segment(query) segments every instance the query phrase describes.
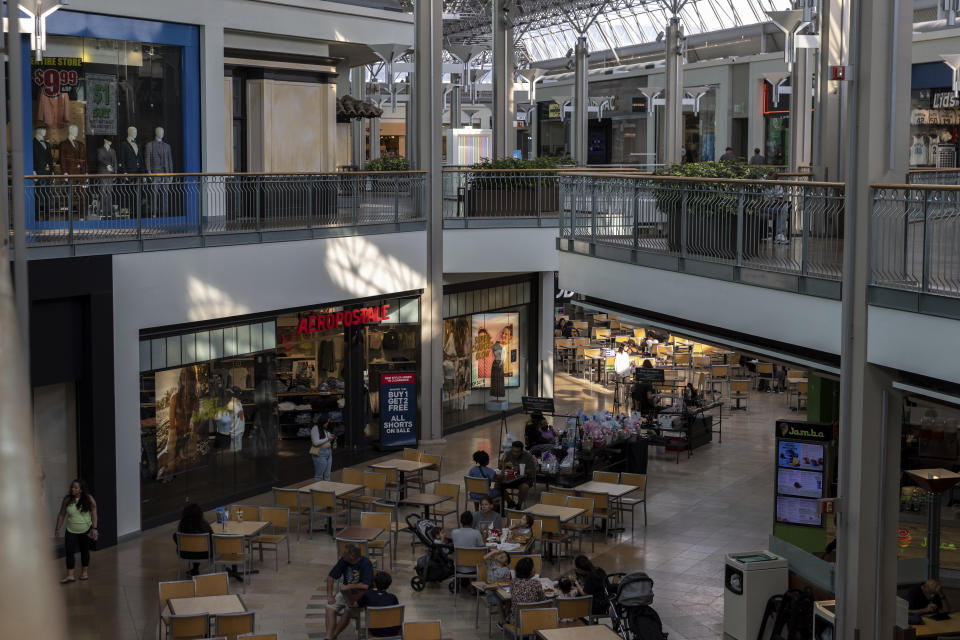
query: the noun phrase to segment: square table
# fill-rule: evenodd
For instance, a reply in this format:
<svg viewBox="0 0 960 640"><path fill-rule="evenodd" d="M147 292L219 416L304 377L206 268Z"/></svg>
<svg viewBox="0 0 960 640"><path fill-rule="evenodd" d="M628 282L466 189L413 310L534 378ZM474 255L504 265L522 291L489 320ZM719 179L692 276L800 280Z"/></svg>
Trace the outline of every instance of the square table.
<svg viewBox="0 0 960 640"><path fill-rule="evenodd" d="M245 537L252 537L261 533L266 527L270 525L270 521L241 521L229 520L224 523L215 523L211 525L214 535L241 535Z"/></svg>
<svg viewBox="0 0 960 640"><path fill-rule="evenodd" d="M318 481L299 488L298 491L309 494L313 490L325 492L333 492L338 499L346 495L351 494L363 489L363 485L326 481Z"/></svg>
<svg viewBox="0 0 960 640"><path fill-rule="evenodd" d="M337 538L343 540L343 539L352 540L371 541L380 536L383 532L383 528L371 527L346 527L338 533Z"/></svg>
<svg viewBox="0 0 960 640"><path fill-rule="evenodd" d="M237 613L242 613L248 610L238 594L225 595L207 596L183 598L174 598L167 601L169 612L173 615L194 615L206 613L214 615Z"/></svg>
<svg viewBox="0 0 960 640"><path fill-rule="evenodd" d="M434 463L406 460L400 457L368 465L374 470L381 469L396 469L398 473L398 477L400 486L400 499L404 498L406 494L406 484L405 473L420 473L424 470L434 467Z"/></svg>
<svg viewBox="0 0 960 640"><path fill-rule="evenodd" d="M537 637L541 640L623 640L611 628L604 625L587 625L589 626L540 630L536 631Z"/></svg>
<svg viewBox="0 0 960 640"><path fill-rule="evenodd" d="M545 597L548 599L552 599L556 597L558 592L552 579L540 577L539 579L544 592ZM496 587L495 594L502 602L510 602L512 598L512 593L506 590L510 585ZM502 583L493 583L497 585Z"/></svg>
<svg viewBox="0 0 960 640"><path fill-rule="evenodd" d="M910 625L916 632L916 638L933 638L939 636L957 634L960 630L960 614L951 613L949 619L941 621L934 620L930 617L924 616L922 625Z"/></svg>
<svg viewBox="0 0 960 640"><path fill-rule="evenodd" d="M413 506L422 506L424 510L424 519L431 520L430 512L431 507L451 499L451 497L442 495L425 493L419 493L419 494L407 496L401 499L401 503Z"/></svg>
<svg viewBox="0 0 960 640"><path fill-rule="evenodd" d="M635 486L604 482L594 481L590 481L572 488L575 491L605 494L610 497L619 498L637 489Z"/></svg>
<svg viewBox="0 0 960 640"><path fill-rule="evenodd" d="M561 523L565 523L584 513L584 509L579 508L549 505L538 503L524 510L524 512L534 516L549 517L558 517Z"/></svg>

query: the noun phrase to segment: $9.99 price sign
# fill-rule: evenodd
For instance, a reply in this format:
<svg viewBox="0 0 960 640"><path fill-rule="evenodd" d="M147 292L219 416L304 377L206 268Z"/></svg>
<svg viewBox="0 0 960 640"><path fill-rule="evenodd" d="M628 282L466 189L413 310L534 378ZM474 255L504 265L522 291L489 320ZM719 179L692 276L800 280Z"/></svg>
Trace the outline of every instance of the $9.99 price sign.
<svg viewBox="0 0 960 640"><path fill-rule="evenodd" d="M416 429L416 392L415 373L380 373L380 442L382 447L398 447L416 445L417 438Z"/></svg>

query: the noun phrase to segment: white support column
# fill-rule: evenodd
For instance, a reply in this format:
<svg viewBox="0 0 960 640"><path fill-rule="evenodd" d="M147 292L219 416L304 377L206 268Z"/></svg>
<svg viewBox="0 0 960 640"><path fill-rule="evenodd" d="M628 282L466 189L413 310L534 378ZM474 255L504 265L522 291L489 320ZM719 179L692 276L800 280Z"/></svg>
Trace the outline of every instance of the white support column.
<svg viewBox="0 0 960 640"><path fill-rule="evenodd" d="M458 129L462 127L462 110L462 89L458 84L452 87L450 102L450 129Z"/></svg>
<svg viewBox="0 0 960 640"><path fill-rule="evenodd" d="M677 17L672 17L665 30L665 61L663 134L661 138L660 160L666 164L680 163L683 143L682 134L683 69L682 52L682 28Z"/></svg>
<svg viewBox="0 0 960 640"><path fill-rule="evenodd" d="M423 423L421 430L421 439L438 440L442 437L441 387L443 378L442 367L442 266L443 245L441 182L441 69L442 25L441 0L420 0L415 6L415 99L408 122L416 121L418 168L427 172L424 203L427 217L427 284L421 300L421 412Z"/></svg>
<svg viewBox="0 0 960 640"><path fill-rule="evenodd" d="M495 0L491 2L493 39L492 74L493 96L492 110L493 114L493 158L511 157L516 146L514 92L514 75L515 71L513 30L511 26L513 0Z"/></svg>
<svg viewBox="0 0 960 640"><path fill-rule="evenodd" d="M804 48L797 51L791 82L790 139L788 167L791 172L796 172L801 167L810 166L812 161L812 147L813 143L812 118L813 97L812 86L812 76L814 53L813 49Z"/></svg>
<svg viewBox="0 0 960 640"><path fill-rule="evenodd" d="M362 169L366 161L366 142L365 121L361 118L357 118L351 121L351 164ZM365 79L366 67L362 65L351 68L350 73L351 96L362 103L366 98L366 83Z"/></svg>
<svg viewBox="0 0 960 640"><path fill-rule="evenodd" d="M821 11L820 46L818 58L818 83L815 99L815 129L816 145L812 151L815 180L833 181L841 179L845 172L843 144L836 144L845 138L850 125L844 125L844 108L847 83L831 80L830 67L837 65L847 65L848 61L845 28L845 15L849 14L842 0L821 0ZM903 182L906 176L900 176L895 182Z"/></svg>
<svg viewBox="0 0 960 640"><path fill-rule="evenodd" d="M540 341L539 350L540 374L539 397L554 397L554 375L555 371L554 354L554 331L555 275L553 271L545 271L539 273L540 313Z"/></svg>
<svg viewBox="0 0 960 640"><path fill-rule="evenodd" d="M381 118L378 117L369 119L369 142L370 146L369 153L369 158L372 159L380 158Z"/></svg>
<svg viewBox="0 0 960 640"><path fill-rule="evenodd" d="M587 162L587 139L589 102L588 91L588 45L586 37L579 36L574 49L575 57L575 77L572 121L572 142L573 146L571 155L578 166L585 166Z"/></svg>
<svg viewBox="0 0 960 640"><path fill-rule="evenodd" d="M894 638L897 555L897 521L900 402L885 371L868 363L868 287L871 275L872 184L902 182L906 172L906 155L901 147L908 134L912 31L912 3L898 0L847 0L850 17L850 65L846 83L849 98L842 138L833 139L832 147L843 146L846 185L842 309L840 436L839 443L838 488L842 500L837 529L836 593L837 597L837 638Z"/></svg>
<svg viewBox="0 0 960 640"><path fill-rule="evenodd" d="M202 28L201 55L201 110L203 143L202 148L202 172L222 172L233 169L226 166L226 156L224 152L224 132L226 125L226 117L224 87L224 33L222 25L207 24Z"/></svg>

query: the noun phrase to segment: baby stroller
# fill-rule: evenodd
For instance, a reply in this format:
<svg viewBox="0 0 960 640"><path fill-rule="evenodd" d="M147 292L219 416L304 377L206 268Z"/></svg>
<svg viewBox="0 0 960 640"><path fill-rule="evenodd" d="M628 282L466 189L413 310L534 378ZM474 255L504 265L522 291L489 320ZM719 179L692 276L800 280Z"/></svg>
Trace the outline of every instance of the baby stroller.
<svg viewBox="0 0 960 640"><path fill-rule="evenodd" d="M625 640L667 640L667 634L663 632L661 618L650 605L653 600L653 581L645 572L637 571L629 573L611 574L608 578L608 590L615 586L616 594L610 597L610 612L613 629Z"/></svg>
<svg viewBox="0 0 960 640"><path fill-rule="evenodd" d="M426 547L426 553L418 559L415 569L416 575L410 580L411 587L418 592L422 591L428 582L441 582L454 575L455 569L452 557L453 546L439 542L434 537L437 526L433 521L419 518L416 514L409 514L406 519L409 531Z"/></svg>

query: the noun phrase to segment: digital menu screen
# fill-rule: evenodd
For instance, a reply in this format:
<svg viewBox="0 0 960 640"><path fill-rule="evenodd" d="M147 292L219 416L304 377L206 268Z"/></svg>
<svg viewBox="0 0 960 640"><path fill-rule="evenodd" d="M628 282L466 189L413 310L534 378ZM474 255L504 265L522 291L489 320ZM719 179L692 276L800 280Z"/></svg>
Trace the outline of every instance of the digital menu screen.
<svg viewBox="0 0 960 640"><path fill-rule="evenodd" d="M806 471L794 468L777 468L777 494L818 499L823 497L823 474L820 472Z"/></svg>
<svg viewBox="0 0 960 640"><path fill-rule="evenodd" d="M778 444L778 467L817 471L822 472L824 467L824 445L780 440Z"/></svg>
<svg viewBox="0 0 960 640"><path fill-rule="evenodd" d="M796 497L778 496L776 502L776 516L777 522L801 525L818 526L822 525L822 515L819 510L817 500Z"/></svg>

